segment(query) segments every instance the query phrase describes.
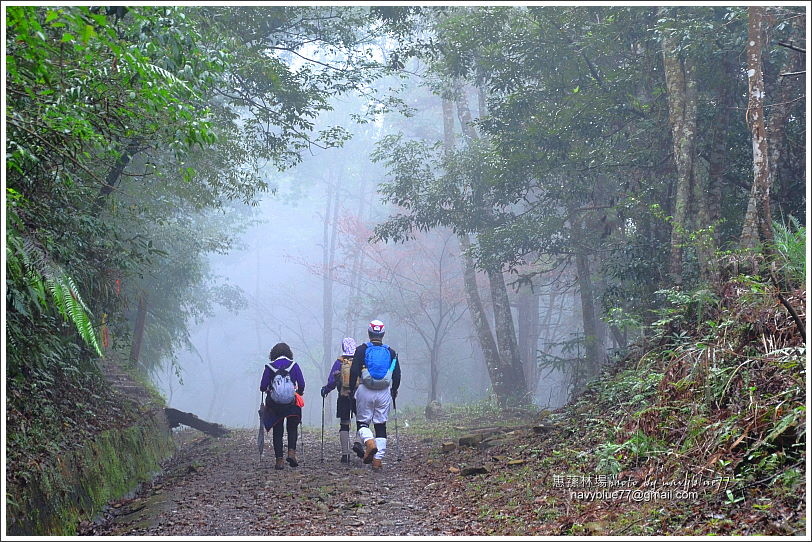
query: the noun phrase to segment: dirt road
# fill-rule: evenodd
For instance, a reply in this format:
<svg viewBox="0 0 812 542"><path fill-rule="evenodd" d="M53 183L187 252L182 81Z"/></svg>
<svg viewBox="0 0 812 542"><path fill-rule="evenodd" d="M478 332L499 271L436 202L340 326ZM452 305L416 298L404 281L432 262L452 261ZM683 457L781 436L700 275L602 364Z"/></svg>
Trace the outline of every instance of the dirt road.
<svg viewBox="0 0 812 542"><path fill-rule="evenodd" d="M238 536L284 535L337 536L362 535L430 535L457 534L468 530L462 520L452 518L438 519L443 508L437 504L438 493L425 488L438 485L435 471L426 467L420 443L400 435L400 452L391 437L382 472L374 472L353 455L350 465L340 463L337 434L325 435L324 463L321 462L321 440L319 430L306 429L299 449L300 465L296 468L286 467L281 472L273 469L274 458L268 437L261 463L257 452L256 431L238 430L223 438L206 437L190 430L179 437L183 442L177 454L164 466L163 473L151 482L145 484L133 498L111 503L100 522L81 525L80 534L116 536L127 535L152 536L181 535Z"/></svg>

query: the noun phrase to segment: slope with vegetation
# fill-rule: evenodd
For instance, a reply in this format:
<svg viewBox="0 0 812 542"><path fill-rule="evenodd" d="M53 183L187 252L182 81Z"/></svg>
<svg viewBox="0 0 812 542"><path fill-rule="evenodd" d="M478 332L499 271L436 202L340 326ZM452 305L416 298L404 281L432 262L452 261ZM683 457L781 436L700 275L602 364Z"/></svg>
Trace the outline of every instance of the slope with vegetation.
<svg viewBox="0 0 812 542"><path fill-rule="evenodd" d="M475 417L469 408L450 408L439 422L416 421L413 430L430 438L435 447L428 459L452 482L435 485L439 502L448 501L443 513L453 517L464 514L474 518L471 533L494 535L795 535L805 533L806 518L806 350L802 330L777 297L773 282L757 276L737 275L711 290L666 292L669 300L646 340L636 344L627 356L613 364L570 404L554 412L544 411L513 424L517 429L478 442L474 448L447 444L467 432L459 425L491 425L505 418L503 412L483 404ZM797 309L796 315L805 322L806 291L802 284L804 258L787 261L786 269L794 269L793 288L781 295ZM805 233L802 227L787 248L803 246ZM484 467L484 473L462 476L469 467Z"/></svg>

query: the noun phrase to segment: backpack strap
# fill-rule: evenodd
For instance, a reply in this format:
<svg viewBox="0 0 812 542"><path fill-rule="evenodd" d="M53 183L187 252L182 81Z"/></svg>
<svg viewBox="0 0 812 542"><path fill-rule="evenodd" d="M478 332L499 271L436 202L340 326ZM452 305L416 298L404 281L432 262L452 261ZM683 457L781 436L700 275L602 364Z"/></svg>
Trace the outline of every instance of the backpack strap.
<svg viewBox="0 0 812 542"><path fill-rule="evenodd" d="M278 369L274 368L272 364L266 364L266 368L267 367L275 374L283 370L287 371L289 373L297 362L293 361L295 360L289 360L291 361L290 365L286 368L280 368Z"/></svg>

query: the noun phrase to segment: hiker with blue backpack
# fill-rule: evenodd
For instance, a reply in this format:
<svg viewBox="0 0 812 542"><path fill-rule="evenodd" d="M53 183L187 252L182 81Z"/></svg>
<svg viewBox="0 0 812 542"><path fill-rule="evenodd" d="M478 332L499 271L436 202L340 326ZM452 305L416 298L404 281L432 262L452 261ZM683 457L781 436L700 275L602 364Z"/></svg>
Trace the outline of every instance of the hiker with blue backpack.
<svg viewBox="0 0 812 542"><path fill-rule="evenodd" d="M383 343L384 325L380 320L373 320L368 327L369 342L359 345L355 351L350 372L350 385L356 401L356 416L358 441L354 443L353 449L359 457L363 458L363 464L371 464L373 470L380 471L387 444L386 424L390 407L396 398L401 378L401 369L395 350ZM370 427L374 427L374 434Z"/></svg>
<svg viewBox="0 0 812 542"><path fill-rule="evenodd" d="M260 384L260 391L267 394L261 413L266 432L273 429L272 439L276 460L275 470L283 470L285 461L283 454L283 440L285 425L287 426L288 455L287 462L292 467L298 466L296 455L296 446L298 435L298 425L302 418L303 395L305 383L301 369L293 359L292 351L286 343L278 343L271 350L269 356L271 363L266 364Z"/></svg>
<svg viewBox="0 0 812 542"><path fill-rule="evenodd" d="M350 370L357 345L355 340L349 336L342 340L342 353L335 361L328 375L327 384L321 388L321 395L323 399L334 389L338 390L336 409L336 417L340 419L339 435L341 451L341 463L349 463L350 453L350 440L349 435L350 419L355 410L354 400L350 393Z"/></svg>

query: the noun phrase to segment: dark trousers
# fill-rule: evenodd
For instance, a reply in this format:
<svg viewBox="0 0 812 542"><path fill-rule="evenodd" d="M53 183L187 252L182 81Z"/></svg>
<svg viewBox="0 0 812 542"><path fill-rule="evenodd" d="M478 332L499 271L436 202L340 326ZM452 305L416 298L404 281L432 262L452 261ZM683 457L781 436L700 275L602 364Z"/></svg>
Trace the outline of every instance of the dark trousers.
<svg viewBox="0 0 812 542"><path fill-rule="evenodd" d="M285 422L281 421L275 424L272 429L272 436L273 446L276 458L283 458L283 443L284 423L287 424L288 450L295 450L298 436L298 426L300 419L296 416L291 416L286 418Z"/></svg>

